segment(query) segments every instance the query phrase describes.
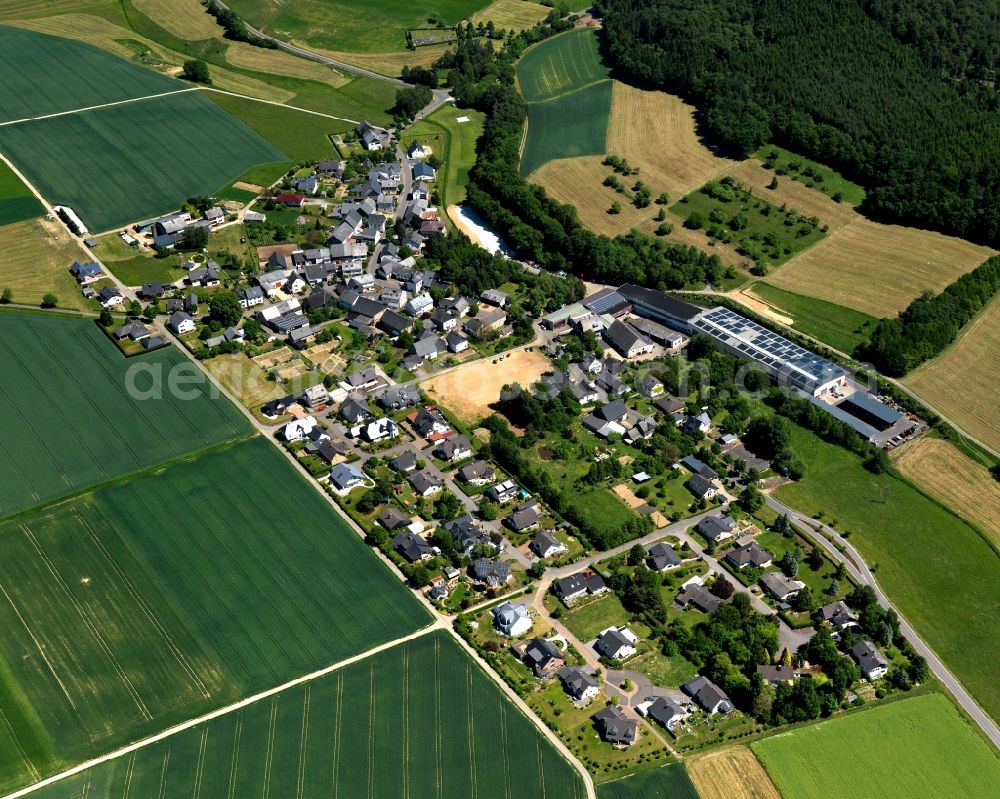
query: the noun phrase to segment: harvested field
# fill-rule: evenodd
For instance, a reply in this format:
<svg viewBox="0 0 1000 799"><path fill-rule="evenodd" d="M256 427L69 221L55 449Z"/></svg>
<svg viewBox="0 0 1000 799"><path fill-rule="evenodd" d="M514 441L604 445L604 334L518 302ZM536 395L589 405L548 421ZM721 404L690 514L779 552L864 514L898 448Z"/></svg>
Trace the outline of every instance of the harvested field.
<svg viewBox="0 0 1000 799"><path fill-rule="evenodd" d="M84 258L85 254L78 244L58 222L39 218L0 226L0 250L3 254L0 264L0 289L12 288L15 303L38 304L46 293L56 293L59 307L84 310L88 307L77 283L68 270L73 261Z"/></svg>
<svg viewBox="0 0 1000 799"><path fill-rule="evenodd" d="M829 225L831 232L859 218L858 214L848 202L838 203L820 191L810 188L788 176L778 176L778 187L774 189L767 188L776 176L774 170L765 169L759 159L752 158L736 163L727 170L726 174L732 176L756 195L776 206L784 204L806 216L816 216L822 224Z"/></svg>
<svg viewBox="0 0 1000 799"><path fill-rule="evenodd" d="M632 510L636 511L646 505L646 501L636 496L628 484L620 484L612 487L613 493L617 496ZM659 510L654 510L649 516L657 527L662 527L669 524L669 520Z"/></svg>
<svg viewBox="0 0 1000 799"><path fill-rule="evenodd" d="M541 781L546 799L584 799L586 793L575 769L545 740L531 721L509 702L478 664L443 631L420 637L142 749L131 756L105 763L38 792L37 799L119 799L124 796L165 799L270 797L280 799L327 797L407 797L411 799L503 799L538 796Z"/></svg>
<svg viewBox="0 0 1000 799"><path fill-rule="evenodd" d="M1000 296L998 296L974 319L964 327L955 343L939 356L923 365L904 378L903 382L936 410L952 419L971 435L981 440L995 451L1000 451L1000 415L997 411L996 387L1000 382Z"/></svg>
<svg viewBox="0 0 1000 799"><path fill-rule="evenodd" d="M451 411L462 421L470 424L478 421L491 413L490 405L498 400L503 385L517 382L523 387L534 385L544 372L551 370L551 365L547 358L537 351L529 352L523 349L507 354L503 361L493 363L493 359L482 359L462 366L447 374L430 378L420 384L420 388L431 397Z"/></svg>
<svg viewBox="0 0 1000 799"><path fill-rule="evenodd" d="M248 192L254 194L259 194L264 191L264 187L244 181L237 181L232 185L235 189Z"/></svg>
<svg viewBox="0 0 1000 799"><path fill-rule="evenodd" d="M753 753L744 746L733 746L720 749L688 759L685 764L689 775L696 788L701 799L783 799Z"/></svg>
<svg viewBox="0 0 1000 799"><path fill-rule="evenodd" d="M195 41L214 38L222 35L222 29L198 0L131 0L134 7L173 35L181 39Z"/></svg>
<svg viewBox="0 0 1000 799"><path fill-rule="evenodd" d="M273 50L257 47L241 42L229 42L225 56L227 62L241 68L272 74L321 82L337 88L348 83L352 79L328 65L298 57L282 50Z"/></svg>
<svg viewBox="0 0 1000 799"><path fill-rule="evenodd" d="M991 476L986 468L961 452L955 445L945 440L925 437L904 444L893 453L896 468L906 477L937 500L976 525L1000 548L1000 484Z"/></svg>
<svg viewBox="0 0 1000 799"><path fill-rule="evenodd" d="M490 5L474 14L470 21L475 25L492 21L496 27L510 31L521 31L531 27L543 20L552 9L536 3L523 0L495 0Z"/></svg>
<svg viewBox="0 0 1000 799"><path fill-rule="evenodd" d="M92 231L102 231L173 209L186 197L210 193L240 177L251 165L285 160L287 156L209 100L202 91L193 90L142 101L0 127L0 146L48 200L72 206ZM150 148L160 148L162 154L156 159L148 158ZM95 182L94 174L103 176Z"/></svg>
<svg viewBox="0 0 1000 799"><path fill-rule="evenodd" d="M896 315L925 290L939 292L961 275L973 269L995 254L993 250L934 232L878 223L859 217L831 234L766 278L766 282L795 293L811 296L861 311L877 318Z"/></svg>
<svg viewBox="0 0 1000 799"><path fill-rule="evenodd" d="M14 27L0 26L0 73L5 77L0 86L0 122L29 118L182 89L185 84L153 71L117 58L97 48L79 41L57 38Z"/></svg>
<svg viewBox="0 0 1000 799"><path fill-rule="evenodd" d="M201 362L221 384L247 408L253 410L258 408L269 400L282 396L282 389L276 382L267 380L266 373L242 353L234 353L221 355Z"/></svg>

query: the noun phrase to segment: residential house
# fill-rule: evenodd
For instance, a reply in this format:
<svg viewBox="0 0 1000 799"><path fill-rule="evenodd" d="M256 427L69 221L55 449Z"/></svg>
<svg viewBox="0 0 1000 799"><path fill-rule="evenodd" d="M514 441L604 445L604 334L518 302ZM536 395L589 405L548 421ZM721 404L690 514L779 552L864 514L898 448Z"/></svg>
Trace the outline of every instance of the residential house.
<svg viewBox="0 0 1000 799"><path fill-rule="evenodd" d="M373 125L366 120L357 124L355 128L356 133L363 146L366 150L373 151L383 149L389 146L391 138L387 130Z"/></svg>
<svg viewBox="0 0 1000 799"><path fill-rule="evenodd" d="M495 479L495 472L485 460L476 460L460 468L457 472L457 476L459 480L469 485L476 486L481 486Z"/></svg>
<svg viewBox="0 0 1000 799"><path fill-rule="evenodd" d="M872 641L859 641L851 648L850 653L857 663L862 675L869 680L875 680L884 677L888 671L888 663L878 651Z"/></svg>
<svg viewBox="0 0 1000 799"><path fill-rule="evenodd" d="M530 547L533 552L541 558L547 558L562 554L568 551L568 547L560 541L551 533L545 530L540 530L535 536L531 542Z"/></svg>
<svg viewBox="0 0 1000 799"><path fill-rule="evenodd" d="M149 301L158 300L168 291L173 287L168 284L156 283L147 283L142 285L137 293L138 298Z"/></svg>
<svg viewBox="0 0 1000 799"><path fill-rule="evenodd" d="M524 635L532 629L532 621L526 604L521 603L517 604L507 601L492 609L491 613L493 617L493 626L498 633L509 637L519 637Z"/></svg>
<svg viewBox="0 0 1000 799"><path fill-rule="evenodd" d="M519 507L513 512L503 519L503 524L513 531L519 533L529 531L537 527L540 521L540 517L536 501L533 500Z"/></svg>
<svg viewBox="0 0 1000 799"><path fill-rule="evenodd" d="M379 296L378 301L387 307L393 309L398 310L404 307L407 301L408 295L406 291L400 287L391 285L385 287Z"/></svg>
<svg viewBox="0 0 1000 799"><path fill-rule="evenodd" d="M181 335L195 331L195 323L193 318L187 313L183 311L178 311L170 315L168 322L168 326L175 334Z"/></svg>
<svg viewBox="0 0 1000 799"><path fill-rule="evenodd" d="M656 401L654 405L667 416L672 417L684 411L686 407L685 403L673 396L666 396Z"/></svg>
<svg viewBox="0 0 1000 799"><path fill-rule="evenodd" d="M780 602L784 602L794 597L806 585L803 582L791 579L779 571L764 573L759 579L759 584L772 596Z"/></svg>
<svg viewBox="0 0 1000 799"><path fill-rule="evenodd" d="M134 342L140 341L149 337L151 332L143 325L136 321L131 321L113 330L113 336L116 340L120 341L127 338Z"/></svg>
<svg viewBox="0 0 1000 799"><path fill-rule="evenodd" d="M708 433L712 426L711 419L706 412L702 412L696 415L688 415L682 423L682 428L687 432L695 432Z"/></svg>
<svg viewBox="0 0 1000 799"><path fill-rule="evenodd" d="M272 419L278 417L287 413L290 407L298 402L297 398L291 394L284 397L271 400L266 403L261 407L261 411L264 416Z"/></svg>
<svg viewBox="0 0 1000 799"><path fill-rule="evenodd" d="M303 206L305 201L304 195L296 193L282 193L274 196L273 200L277 203L292 208L299 208Z"/></svg>
<svg viewBox="0 0 1000 799"><path fill-rule="evenodd" d="M411 426L418 436L428 440L435 440L451 432L451 428L444 418L438 411L428 408L422 408L407 418Z"/></svg>
<svg viewBox="0 0 1000 799"><path fill-rule="evenodd" d="M722 604L722 600L697 583L692 583L685 586L676 597L676 602L682 609L691 606L704 613L711 614Z"/></svg>
<svg viewBox="0 0 1000 799"><path fill-rule="evenodd" d="M782 683L790 683L796 678L795 669L790 665L781 664L777 665L763 664L765 665L757 665L756 670L764 681L775 687Z"/></svg>
<svg viewBox="0 0 1000 799"><path fill-rule="evenodd" d="M737 522L730 516L708 516L701 520L696 526L695 530L707 540L715 544L734 537L737 529Z"/></svg>
<svg viewBox="0 0 1000 799"><path fill-rule="evenodd" d="M564 689L572 699L578 702L588 702L597 696L600 690L597 679L592 675L578 667L563 667L558 670L558 675L563 685Z"/></svg>
<svg viewBox="0 0 1000 799"><path fill-rule="evenodd" d="M225 212L219 205L206 209L203 216L212 228L220 227L225 221Z"/></svg>
<svg viewBox="0 0 1000 799"><path fill-rule="evenodd" d="M472 457L473 451L470 440L465 435L455 435L441 441L433 451L434 456L446 462L457 462Z"/></svg>
<svg viewBox="0 0 1000 799"><path fill-rule="evenodd" d="M345 494L364 483L364 477L360 471L355 466L346 463L342 463L333 467L330 474L329 481L334 490L341 494Z"/></svg>
<svg viewBox="0 0 1000 799"><path fill-rule="evenodd" d="M718 713L727 713L733 710L733 705L727 694L706 677L699 676L684 684L681 689L689 696L705 711L711 715Z"/></svg>
<svg viewBox="0 0 1000 799"><path fill-rule="evenodd" d="M369 409L367 404L355 397L348 397L341 405L339 412L340 419L341 418L352 426L366 422L372 419L373 415Z"/></svg>
<svg viewBox="0 0 1000 799"><path fill-rule="evenodd" d="M655 399L663 395L664 390L664 386L662 382L652 375L645 375L636 381L635 388L643 396L651 399Z"/></svg>
<svg viewBox="0 0 1000 799"><path fill-rule="evenodd" d="M423 181L434 180L436 173L435 169L428 164L424 163L415 164L412 170L414 181Z"/></svg>
<svg viewBox="0 0 1000 799"><path fill-rule="evenodd" d="M391 338L395 338L404 333L410 331L413 327L413 320L406 317L393 310L387 310L381 317L376 326Z"/></svg>
<svg viewBox="0 0 1000 799"><path fill-rule="evenodd" d="M294 419L283 426L281 430L281 435L284 440L288 442L300 441L311 437L312 432L318 428L322 430L313 416L308 415L301 418Z"/></svg>
<svg viewBox="0 0 1000 799"><path fill-rule="evenodd" d="M839 600L824 606L819 610L819 615L822 620L828 623L836 630L843 630L858 624L858 618L843 601Z"/></svg>
<svg viewBox="0 0 1000 799"><path fill-rule="evenodd" d="M669 731L673 732L673 728L690 716L689 711L669 697L655 697L652 702L645 703L645 709L641 704L637 709L648 718L654 720Z"/></svg>
<svg viewBox="0 0 1000 799"><path fill-rule="evenodd" d="M420 160L428 157L433 153L430 147L414 140L407 152L407 157L413 160Z"/></svg>
<svg viewBox="0 0 1000 799"><path fill-rule="evenodd" d="M600 575L590 569L555 581L552 585L552 590L555 595L567 604L586 595L600 595L610 590Z"/></svg>
<svg viewBox="0 0 1000 799"><path fill-rule="evenodd" d="M709 480L713 480L718 477L718 473L699 459L693 455L689 455L681 460L681 464L694 474L697 474Z"/></svg>
<svg viewBox="0 0 1000 799"><path fill-rule="evenodd" d="M480 296L480 301L484 303L498 307L505 310L511 305L511 299L510 295L498 289L492 288L483 292Z"/></svg>
<svg viewBox="0 0 1000 799"><path fill-rule="evenodd" d="M319 383L308 387L302 392L301 398L304 405L309 408L318 408L326 404L329 400L329 394L323 383Z"/></svg>
<svg viewBox="0 0 1000 799"><path fill-rule="evenodd" d="M624 749L630 747L638 738L638 722L628 717L620 706L612 704L605 707L592 716L596 724L602 739L606 742L612 744L613 748Z"/></svg>
<svg viewBox="0 0 1000 799"><path fill-rule="evenodd" d="M434 306L433 300L430 294L426 292L421 292L411 298L404 309L413 316L420 316L432 311Z"/></svg>
<svg viewBox="0 0 1000 799"><path fill-rule="evenodd" d="M624 435L626 431L625 424L629 421L630 415L629 410L622 399L616 399L595 410L581 420L584 427L599 436L606 437L613 433Z"/></svg>
<svg viewBox="0 0 1000 799"><path fill-rule="evenodd" d="M446 298L441 301L440 307L444 310L459 318L466 316L471 306L469 299L463 296L452 298Z"/></svg>
<svg viewBox="0 0 1000 799"><path fill-rule="evenodd" d="M553 642L540 638L534 638L523 648L521 659L537 678L544 679L549 677L558 672L564 667L565 659L560 649Z"/></svg>
<svg viewBox="0 0 1000 799"><path fill-rule="evenodd" d="M445 342L449 351L456 354L464 351L468 349L469 345L468 339L464 335L454 330L447 334L445 338Z"/></svg>
<svg viewBox="0 0 1000 799"><path fill-rule="evenodd" d="M508 582L511 578L508 564L502 561L481 558L473 561L472 566L472 576L477 581L482 582L491 587L497 587Z"/></svg>
<svg viewBox="0 0 1000 799"><path fill-rule="evenodd" d="M759 546L755 540L732 549L725 553L724 560L736 569L743 569L747 567L758 568L765 568L771 564L773 560L772 553Z"/></svg>
<svg viewBox="0 0 1000 799"><path fill-rule="evenodd" d="M494 331L500 331L506 323L507 316L506 312L498 307L481 307L477 316L466 321L463 327L464 331L474 338L480 339Z"/></svg>
<svg viewBox="0 0 1000 799"><path fill-rule="evenodd" d="M650 547L647 553L650 568L658 572L664 572L679 567L682 561L673 548L669 545L661 542Z"/></svg>
<svg viewBox="0 0 1000 799"><path fill-rule="evenodd" d="M361 437L366 441L370 443L374 443L385 440L389 440L397 438L399 434L398 427L392 419L386 418L382 418L370 422L361 429Z"/></svg>
<svg viewBox="0 0 1000 799"><path fill-rule="evenodd" d="M443 488L443 484L437 476L428 472L420 472L409 475L408 481L416 495L422 497L429 497L441 492Z"/></svg>
<svg viewBox="0 0 1000 799"><path fill-rule="evenodd" d="M420 402L421 398L419 390L411 386L399 385L401 386L392 386L379 397L378 402L381 406L389 410L398 410L415 405Z"/></svg>
<svg viewBox="0 0 1000 799"><path fill-rule="evenodd" d="M704 499L708 500L714 498L718 492L716 486L709 480L699 475L692 475L685 485L692 494L699 500Z"/></svg>
<svg viewBox="0 0 1000 799"><path fill-rule="evenodd" d="M498 504L503 505L520 495L520 488L517 483L511 480L506 480L492 486L487 490L486 494L489 499Z"/></svg>
<svg viewBox="0 0 1000 799"><path fill-rule="evenodd" d="M417 459L415 453L409 450L393 458L389 463L390 467L395 471L401 474L408 474L416 470L417 466Z"/></svg>
<svg viewBox="0 0 1000 799"><path fill-rule="evenodd" d="M493 541L489 533L469 513L462 516L447 522L443 526L452 536L459 551L466 555L470 554L478 545L487 546L496 551L500 548Z"/></svg>
<svg viewBox="0 0 1000 799"><path fill-rule="evenodd" d="M393 548L411 563L428 560L434 557L433 551L430 545L421 537L409 532L398 534L391 541Z"/></svg>
<svg viewBox="0 0 1000 799"><path fill-rule="evenodd" d="M458 325L458 318L454 316L449 312L443 309L439 308L433 312L429 318L436 329L442 332L447 332L452 330Z"/></svg>
<svg viewBox="0 0 1000 799"><path fill-rule="evenodd" d="M368 392L376 388L383 383L374 367L367 367L347 375L345 380L350 390L361 390Z"/></svg>
<svg viewBox="0 0 1000 799"><path fill-rule="evenodd" d="M264 290L259 286L238 289L235 293L242 308L246 309L263 304L264 300Z"/></svg>
<svg viewBox="0 0 1000 799"><path fill-rule="evenodd" d="M625 625L618 627L609 627L601 631L594 643L594 649L600 656L615 660L625 660L637 652L638 637Z"/></svg>
<svg viewBox="0 0 1000 799"><path fill-rule="evenodd" d="M124 298L118 289L112 286L106 286L97 293L97 298L103 308L107 309L113 307L122 305L124 302Z"/></svg>
<svg viewBox="0 0 1000 799"><path fill-rule="evenodd" d="M409 348L408 354L416 356L423 359L433 360L443 353L447 352L447 346L443 340L433 335L429 335L416 340Z"/></svg>

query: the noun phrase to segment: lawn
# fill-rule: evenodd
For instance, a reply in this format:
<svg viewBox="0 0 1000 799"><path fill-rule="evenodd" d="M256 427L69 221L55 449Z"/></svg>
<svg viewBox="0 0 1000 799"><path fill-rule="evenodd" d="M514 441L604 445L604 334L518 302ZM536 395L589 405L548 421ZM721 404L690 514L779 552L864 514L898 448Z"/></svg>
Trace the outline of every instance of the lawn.
<svg viewBox="0 0 1000 799"><path fill-rule="evenodd" d="M429 19L434 18L452 27L488 4L488 0L382 0L375 4L368 4L362 8L345 0L325 0L321 3L299 0L277 4L267 0L234 0L230 7L247 21L275 36L288 40L295 40L328 49L367 53L390 51L406 51L405 31L414 28L430 28Z"/></svg>
<svg viewBox="0 0 1000 799"><path fill-rule="evenodd" d="M698 675L697 667L680 654L667 657L658 651L653 651L631 659L628 663L627 669L645 674L656 686L677 688Z"/></svg>
<svg viewBox="0 0 1000 799"><path fill-rule="evenodd" d="M86 789L88 799L132 796L171 799L265 796L277 797L360 796L435 799L442 797L492 799L537 795L541 779L547 799L583 799L586 795L577 771L543 738L532 722L509 702L486 674L445 632L426 635L138 751L134 755L111 761L37 792L38 799L70 799Z"/></svg>
<svg viewBox="0 0 1000 799"><path fill-rule="evenodd" d="M599 154L604 152L611 106L612 82L607 80L590 85L585 88L545 102L528 104L528 131L521 157L521 174L528 175L547 162L556 159Z"/></svg>
<svg viewBox="0 0 1000 799"><path fill-rule="evenodd" d="M4 77L0 87L0 122L29 118L182 89L187 84L119 58L90 45L77 41L59 38L16 28L0 26L0 72Z"/></svg>
<svg viewBox="0 0 1000 799"><path fill-rule="evenodd" d="M764 282L755 282L751 290L753 294L782 312L786 313L794 319L792 327L836 349L849 354L860 344L867 340L877 320L859 311L814 298L786 291Z"/></svg>
<svg viewBox="0 0 1000 799"><path fill-rule="evenodd" d="M434 153L444 161L438 176L438 182L441 187L442 203L445 207L461 203L465 199L470 169L476 160L476 143L483 131L484 115L480 112L469 109L459 109L447 103L428 117L418 121L407 130L403 137L404 148L414 141L418 141L430 147ZM458 118L467 118L466 122L458 122Z"/></svg>
<svg viewBox="0 0 1000 799"><path fill-rule="evenodd" d="M685 227L705 231L711 239L731 244L741 253L763 264L779 265L822 239L824 235L819 226L809 222L806 216L791 208L780 210L765 200L756 197L738 183L734 185L713 181L687 196L669 209L684 221ZM697 225L692 221L698 219Z"/></svg>
<svg viewBox="0 0 1000 799"><path fill-rule="evenodd" d="M208 90L204 95L234 116L238 118L290 158L297 161L316 160L338 157L330 137L354 129L352 122L334 119L316 114Z"/></svg>
<svg viewBox="0 0 1000 799"><path fill-rule="evenodd" d="M288 157L208 99L202 92L192 91L151 100L0 127L0 147L48 200L72 206L92 231L102 231L174 209L187 197L214 192L257 163L286 161Z"/></svg>
<svg viewBox="0 0 1000 799"><path fill-rule="evenodd" d="M637 636L644 637L649 633L648 628L641 624L631 625L631 614L623 607L616 594L610 593L604 596L563 613L561 620L572 633L583 643L594 640L600 632L608 627L629 624Z"/></svg>
<svg viewBox="0 0 1000 799"><path fill-rule="evenodd" d="M1000 781L1000 760L944 695L931 694L899 701L761 740L751 745L783 796L799 799L825 799L832 796L931 796L946 799L993 796Z"/></svg>
<svg viewBox="0 0 1000 799"><path fill-rule="evenodd" d="M548 100L573 92L609 77L611 71L601 62L597 32L590 28L572 30L548 39L529 49L519 61L516 67L517 78L524 97L530 103Z"/></svg>
<svg viewBox="0 0 1000 799"><path fill-rule="evenodd" d="M44 213L44 207L6 163L0 161L0 226L31 219L40 216Z"/></svg>
<svg viewBox="0 0 1000 799"><path fill-rule="evenodd" d="M0 391L0 417L6 421L4 446L0 452L0 518L249 433L249 424L227 401L211 398L203 380L199 386L189 383L198 371L172 347L127 361L92 321L4 311L0 316L0 371L4 376ZM162 382L162 396L148 396L156 378ZM177 396L168 389L176 384ZM138 391L130 396L130 385Z"/></svg>
<svg viewBox="0 0 1000 799"><path fill-rule="evenodd" d="M7 287L12 290L14 303L39 304L46 293L55 293L60 308L86 310L90 306L80 293L80 288L68 270L74 260L86 260L85 254L77 242L60 223L41 217L0 226L0 252L4 253L0 261L0 290Z"/></svg>
<svg viewBox="0 0 1000 799"><path fill-rule="evenodd" d="M699 799L699 795L685 769L684 764L676 763L653 770L649 770L623 779L601 784L597 792L598 799L640 799L644 797L669 797L669 799Z"/></svg>
<svg viewBox="0 0 1000 799"><path fill-rule="evenodd" d="M991 716L1000 719L1000 685L993 677L995 653L1000 650L1000 632L995 621L1000 610L1000 561L994 549L975 529L901 479L886 474L874 475L864 468L860 458L839 447L824 442L806 430L793 426L792 449L805 463L804 479L778 489L777 498L808 515L824 511L824 520L851 534L849 539L876 570L875 576L888 596ZM969 587L975 586L975 601L969 601Z"/></svg>
<svg viewBox="0 0 1000 799"><path fill-rule="evenodd" d="M362 541L270 443L259 437L177 463L157 474L138 477L6 524L0 530L0 571L20 577L5 584L0 624L6 632L1 653L6 684L2 710L14 730L29 730L29 742L40 739L48 746L30 761L39 774L96 755L176 722L330 664L413 631L430 620L406 587L368 552ZM10 787L25 780L25 772L9 767L0 774L0 784Z"/></svg>

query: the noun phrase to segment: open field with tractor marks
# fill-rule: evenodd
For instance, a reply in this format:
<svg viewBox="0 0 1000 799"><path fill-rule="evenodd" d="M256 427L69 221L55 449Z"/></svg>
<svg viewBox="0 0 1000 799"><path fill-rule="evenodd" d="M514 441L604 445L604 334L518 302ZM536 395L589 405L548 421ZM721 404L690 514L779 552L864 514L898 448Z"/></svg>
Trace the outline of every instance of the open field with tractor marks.
<svg viewBox="0 0 1000 799"><path fill-rule="evenodd" d="M966 455L950 442L925 436L893 451L895 466L906 477L941 503L945 504L977 526L991 539L996 547L1000 550L1000 485L981 464Z"/></svg>
<svg viewBox="0 0 1000 799"><path fill-rule="evenodd" d="M1000 719L1000 685L993 679L995 654L1000 648L1000 631L995 622L1000 610L1000 556L979 532L943 506L925 496L905 480L888 473L876 475L866 469L860 457L840 447L820 440L815 434L793 425L790 445L806 466L803 479L778 488L776 498L808 516L816 515L848 537L874 571L881 588L989 715ZM969 601L970 586L975 586L975 601Z"/></svg>
<svg viewBox="0 0 1000 799"><path fill-rule="evenodd" d="M783 799L753 753L744 746L729 746L701 755L697 755L685 761L685 767L701 799Z"/></svg>
<svg viewBox="0 0 1000 799"><path fill-rule="evenodd" d="M544 164L552 160L599 154L605 152L608 117L611 105L612 82L605 80L544 102L529 103L528 108L528 131L521 156L521 173L527 176Z"/></svg>
<svg viewBox="0 0 1000 799"><path fill-rule="evenodd" d="M699 795L685 769L684 764L676 763L650 770L646 770L627 778L599 784L597 792L599 799L640 799L644 797L669 797L669 799L698 799Z"/></svg>
<svg viewBox="0 0 1000 799"><path fill-rule="evenodd" d="M122 60L82 42L57 38L8 26L0 26L0 72L4 77L0 90L0 123L71 111L89 106L137 98L182 89L185 84L149 69Z"/></svg>
<svg viewBox="0 0 1000 799"><path fill-rule="evenodd" d="M1000 415L997 411L996 388L1000 379L1000 297L994 297L984 310L963 328L954 344L937 357L921 366L903 379L904 384L940 412L952 419L971 435L977 437L993 449L1000 451Z"/></svg>
<svg viewBox="0 0 1000 799"><path fill-rule="evenodd" d="M284 154L195 89L158 98L0 127L0 146L43 195L52 202L72 206L92 231L102 231L174 209L187 197L211 193L256 164L288 160Z"/></svg>
<svg viewBox="0 0 1000 799"><path fill-rule="evenodd" d="M582 799L585 795L578 773L548 743L529 720L505 698L477 664L444 633L425 635L273 696L55 784L37 793L38 799L110 799L126 795L213 799L262 795L274 797L362 796L425 799L472 797L491 799L538 795L538 786L544 783L546 799Z"/></svg>
<svg viewBox="0 0 1000 799"><path fill-rule="evenodd" d="M0 784L8 789L72 763L106 752L137 738L406 635L430 620L406 588L367 551L364 544L269 443L258 437L205 454L0 525L0 571L20 577L3 585L0 607L4 637L0 654L4 687L0 709L17 746L2 749Z"/></svg>
<svg viewBox="0 0 1000 799"><path fill-rule="evenodd" d="M251 427L228 402L209 399L207 384L181 386L192 393L184 400L164 388L160 396L150 396L157 375L165 387L171 374L195 375L194 367L172 348L126 360L114 344L89 320L7 311L0 313L0 371L5 375L0 390L0 414L6 421L5 446L0 453L0 517L8 515L247 434ZM139 391L132 397L127 389L130 383Z"/></svg>
<svg viewBox="0 0 1000 799"><path fill-rule="evenodd" d="M473 24L492 22L499 29L510 31L521 31L532 27L543 20L551 12L551 8L526 0L494 0L494 2L473 14L470 20Z"/></svg>
<svg viewBox="0 0 1000 799"><path fill-rule="evenodd" d="M517 78L526 101L530 103L546 101L573 92L609 77L609 69L602 64L596 31L589 28L571 30L548 39L528 49L516 66Z"/></svg>
<svg viewBox="0 0 1000 799"><path fill-rule="evenodd" d="M58 299L58 307L79 310L87 309L88 304L81 294L79 286L68 270L74 260L85 259L85 253L59 222L40 217L0 226L0 250L3 254L0 264L0 289L11 288L14 303L39 304L46 293L54 293Z"/></svg>
<svg viewBox="0 0 1000 799"><path fill-rule="evenodd" d="M894 316L924 291L939 292L961 275L974 269L996 252L990 249L938 233L894 225L886 225L858 217L855 221L843 226L766 278L766 282L791 292L810 296L860 311L876 318Z"/></svg>
<svg viewBox="0 0 1000 799"><path fill-rule="evenodd" d="M44 207L28 188L6 163L0 161L0 227L40 216L44 214Z"/></svg>
<svg viewBox="0 0 1000 799"><path fill-rule="evenodd" d="M751 745L783 796L798 799L825 799L832 796L870 795L929 796L952 799L991 795L1000 781L1000 760L944 695L931 694L910 698L763 739Z"/></svg>

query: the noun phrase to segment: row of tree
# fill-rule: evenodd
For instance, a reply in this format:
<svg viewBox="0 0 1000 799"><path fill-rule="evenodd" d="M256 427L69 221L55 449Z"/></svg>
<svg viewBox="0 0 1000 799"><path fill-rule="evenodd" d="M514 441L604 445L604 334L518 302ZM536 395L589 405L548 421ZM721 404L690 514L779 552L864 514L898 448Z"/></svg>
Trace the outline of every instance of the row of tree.
<svg viewBox="0 0 1000 799"><path fill-rule="evenodd" d="M713 140L743 157L770 140L839 169L868 188L865 209L887 220L942 230L989 243L1000 243L1000 98L994 88L972 81L948 81L907 42L903 20L920 19L934 30L936 17L928 12L931 3L903 4L908 10L880 24L873 4L858 0L708 0L695 4L682 0L598 0L610 63L642 81L691 97L703 111L704 129ZM994 60L991 42L982 56L972 59L985 67Z"/></svg>

